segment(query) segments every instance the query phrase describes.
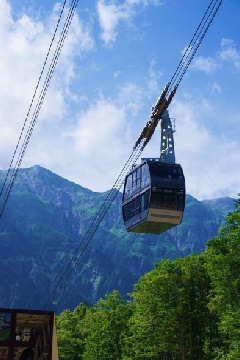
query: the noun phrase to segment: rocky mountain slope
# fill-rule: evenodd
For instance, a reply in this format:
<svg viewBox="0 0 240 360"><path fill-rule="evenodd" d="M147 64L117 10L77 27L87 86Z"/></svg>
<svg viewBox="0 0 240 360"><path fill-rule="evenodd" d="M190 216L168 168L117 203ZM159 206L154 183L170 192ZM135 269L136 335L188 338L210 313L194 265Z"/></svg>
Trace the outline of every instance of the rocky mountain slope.
<svg viewBox="0 0 240 360"><path fill-rule="evenodd" d="M202 251L208 239L216 235L219 227L223 222L226 214L235 207L233 199L225 198L203 201L199 201L188 194L184 218L182 224L161 235L148 235L127 233L124 229L121 216L121 194L119 193L86 249L81 254L74 266L67 267L73 255L79 248L83 240L107 193L96 193L69 181L39 166L20 170L4 213L0 221L0 307L8 307L41 309L45 307L60 311L66 308L72 309L81 302L94 303L100 298L114 289L118 289L122 295L127 296L140 276L154 267L154 263L164 258L175 258ZM0 171L0 185L4 182L5 171ZM58 281L63 279L63 286L57 287ZM50 297L55 289L54 296Z"/></svg>

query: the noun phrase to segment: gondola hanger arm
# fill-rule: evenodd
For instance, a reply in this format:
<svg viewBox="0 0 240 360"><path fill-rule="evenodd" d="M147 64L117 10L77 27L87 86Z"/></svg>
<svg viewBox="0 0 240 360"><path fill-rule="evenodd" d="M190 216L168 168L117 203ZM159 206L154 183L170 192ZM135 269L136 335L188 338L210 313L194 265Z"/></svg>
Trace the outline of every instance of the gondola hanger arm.
<svg viewBox="0 0 240 360"><path fill-rule="evenodd" d="M168 107L171 102L173 97L175 94L178 85L174 86L173 90L172 90L167 98L167 95L166 95L169 89L170 85L170 83L168 83L161 94L156 103L152 108L150 118L148 122L147 122L140 135L136 141L133 149L136 149L141 143L141 149L142 151L150 140L163 114Z"/></svg>

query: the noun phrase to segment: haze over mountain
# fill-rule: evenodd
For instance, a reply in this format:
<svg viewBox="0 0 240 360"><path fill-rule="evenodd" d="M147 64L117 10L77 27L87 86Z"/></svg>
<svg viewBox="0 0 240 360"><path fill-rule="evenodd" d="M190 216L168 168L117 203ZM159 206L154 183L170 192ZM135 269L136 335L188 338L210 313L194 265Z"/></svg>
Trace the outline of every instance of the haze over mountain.
<svg viewBox="0 0 240 360"><path fill-rule="evenodd" d="M114 289L118 289L125 298L132 290L139 277L153 268L156 261L167 258L173 259L204 250L207 240L216 235L219 227L223 222L226 214L234 208L234 200L229 198L199 201L191 196L187 195L186 208L182 224L161 235L149 235L128 233L124 230L121 214L121 193L119 193L86 249L80 255L79 261L68 268L70 273L65 273L72 256L76 252L107 194L94 192L65 179L40 166L34 166L27 169L20 169L10 197L0 222L0 306L4 307L27 308L39 309L43 308L48 300L47 308L51 308L59 312L66 308L72 309L81 302L92 304ZM68 278L57 290L53 298L49 299L52 291L56 289L59 280L64 276ZM0 186L3 182L7 171L0 171Z"/></svg>

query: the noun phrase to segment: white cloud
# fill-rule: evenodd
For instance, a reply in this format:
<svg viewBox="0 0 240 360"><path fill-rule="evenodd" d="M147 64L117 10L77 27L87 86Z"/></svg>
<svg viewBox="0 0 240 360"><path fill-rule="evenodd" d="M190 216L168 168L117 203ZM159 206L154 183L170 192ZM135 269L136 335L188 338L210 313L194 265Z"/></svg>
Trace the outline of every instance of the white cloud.
<svg viewBox="0 0 240 360"><path fill-rule="evenodd" d="M221 44L221 50L219 53L219 57L222 61L227 62L229 62L233 64L237 70L240 70L240 51L237 50L236 45L234 41L230 39L222 39Z"/></svg>
<svg viewBox="0 0 240 360"><path fill-rule="evenodd" d="M107 190L111 187L121 171L132 150L134 134L132 128L133 118L138 115L142 105L143 89L133 84L129 83L120 88L117 98L114 100L101 96L92 103L86 111L79 114L77 124L72 127L69 131L65 133L65 138L73 149L71 158L75 164L81 163L79 169L74 168L71 178L75 179L78 178L78 182L82 185L97 191L103 191Z"/></svg>
<svg viewBox="0 0 240 360"><path fill-rule="evenodd" d="M213 93L216 92L219 94L222 92L221 86L217 83L215 82L212 86L212 91Z"/></svg>
<svg viewBox="0 0 240 360"><path fill-rule="evenodd" d="M208 74L212 73L217 69L223 66L223 64L227 62L231 64L239 71L240 69L240 51L237 50L236 44L233 40L229 39L222 39L221 44L221 48L219 52L214 56L216 57L207 57L199 56L201 57L196 57L191 66L194 69L198 69L196 70L202 71Z"/></svg>
<svg viewBox="0 0 240 360"><path fill-rule="evenodd" d="M49 17L41 20L33 18L23 13L15 20L11 15L11 8L9 4L6 0L1 0L0 9L0 46L1 50L0 61L0 74L1 78L0 99L0 124L1 128L0 137L0 168L4 168L8 167L18 138L32 97L47 53L59 13L59 7L56 5ZM65 44L64 45L58 66L47 95L40 115L39 120L43 119L51 122L62 119L66 111L66 101L64 91L73 75L75 71L73 62L75 56L90 50L94 46L89 25L81 23L77 15L75 15ZM40 90L43 83L40 83ZM45 79L46 71L43 77Z"/></svg>
<svg viewBox="0 0 240 360"><path fill-rule="evenodd" d="M201 56L202 57L198 57L193 61L192 68L193 68L197 69L206 73L209 74L215 71L219 66L219 65L216 60L210 57L205 57L205 58Z"/></svg>
<svg viewBox="0 0 240 360"><path fill-rule="evenodd" d="M74 64L76 56L90 50L94 45L89 26L83 24L75 15L71 31L68 35L67 40L42 109L39 120L44 119L44 123L38 121L23 162L22 166L27 167L37 164L41 165L67 178L96 191L103 191L110 188L131 152L136 134L132 135L132 119L138 115L143 106L142 100L149 90L139 87L132 83L126 83L118 89L119 93L114 101L100 96L85 110L80 114L70 113L67 101L69 94L79 105L79 98L69 91L68 86L76 70ZM4 51L5 57L0 59L0 69L5 86L0 89L1 101L0 167L7 169L34 89L51 39L53 26L56 22L58 9L56 6L49 19L40 21L23 14L16 22L9 16L9 20L1 37L0 44ZM155 70L151 67L150 78ZM88 103L89 99L85 103L85 108Z"/></svg>
<svg viewBox="0 0 240 360"><path fill-rule="evenodd" d="M78 92L71 87L71 83L76 74L76 56L82 57L95 46L91 33L91 24L84 23L75 16L56 70L26 155L22 166L27 167L38 163L66 178L93 190L102 191L109 189L116 179L131 152L133 144L147 120L146 115L151 105L146 109L151 98L155 101L158 94L158 79L163 75L158 71L155 60L151 62L145 83L140 86L124 79L124 70L115 74L117 78L120 73L121 87L116 88L116 77L114 82L114 93L110 99L101 94L90 98L83 88ZM11 9L6 0L2 0L0 4L0 73L1 77L0 100L0 168L7 168L23 123L51 38L58 14L59 8L55 7L49 18L39 20L23 14L15 21L11 16ZM187 191L198 198L215 197L225 194L235 195L240 175L237 165L239 157L239 144L231 143L223 136L219 139L204 126L201 117L203 113L211 117L214 112L209 99L194 100L190 97L187 104L173 101L170 110L170 117L177 117L177 131L175 138L177 160L183 165L186 177ZM110 2L101 0L103 15L102 28L106 43L110 43L116 38L119 24L132 19L136 15L137 7L161 3L152 1L129 0ZM238 59L238 52L234 43L224 41L218 59L222 62L231 61L234 65ZM159 156L159 130L148 145L143 156ZM213 68L214 62L202 60L202 66L210 72ZM220 82L215 80L212 90L221 93ZM79 114L79 109L84 101L84 110ZM96 79L96 86L101 88L100 82ZM220 123L217 130L225 127ZM110 67L111 75L113 79L113 72ZM99 65L96 59L96 65L96 69Z"/></svg>
<svg viewBox="0 0 240 360"><path fill-rule="evenodd" d="M97 9L99 20L100 26L102 31L101 38L105 43L105 44L109 44L115 41L117 36L117 28L121 22L125 22L130 20L135 16L137 12L139 7L143 6L156 5L160 5L162 2L162 0L126 0L122 2L116 1L114 2L106 0L98 0L97 5Z"/></svg>
<svg viewBox="0 0 240 360"><path fill-rule="evenodd" d="M74 140L76 150L80 156L86 156L91 157L96 154L96 150L106 154L110 151L108 158L112 156L113 152L111 149L116 147L117 151L122 151L117 145L122 132L125 119L124 111L109 101L102 99L100 99L83 114L80 114L78 123L74 130L74 133L71 134Z"/></svg>
<svg viewBox="0 0 240 360"><path fill-rule="evenodd" d="M211 56L206 57L200 56L195 58L191 66L192 69L197 69L197 70L205 72L206 74L210 74L214 72L216 70L222 67L223 67L224 63L229 63L233 65L239 72L240 68L240 51L238 51L235 41L231 39L223 39L221 40L220 51L213 57L209 57ZM185 48L182 52L182 56L186 50Z"/></svg>
<svg viewBox="0 0 240 360"><path fill-rule="evenodd" d="M107 44L111 42L115 41L117 34L116 28L121 20L126 19L130 17L130 13L123 8L125 7L121 5L111 4L106 4L105 0L100 0L97 4L97 8L98 12L100 25L102 29L101 39Z"/></svg>
<svg viewBox="0 0 240 360"><path fill-rule="evenodd" d="M129 114L136 116L139 112L142 106L142 101L145 91L140 87L132 83L126 83L123 87L119 88L119 92L117 102L121 107L121 104L125 106L123 107L131 113Z"/></svg>
<svg viewBox="0 0 240 360"><path fill-rule="evenodd" d="M57 69L63 73L61 74L66 77L65 81L69 81L75 76L74 58L78 57L89 51L93 49L94 45L94 40L91 33L91 29L92 23L85 23L75 14L72 20L71 26L65 40L62 50L59 63ZM54 8L54 19L52 20L54 24L57 22L58 14L55 10L59 8L57 4Z"/></svg>
<svg viewBox="0 0 240 360"><path fill-rule="evenodd" d="M131 129L131 125L128 118L128 110L123 103L121 105L108 99L103 98L99 98L85 111L77 115L77 123L70 126L65 126L65 131L61 131L56 127L48 136L48 142L44 141L42 143L37 141L31 149L31 158L29 162L34 161L37 156L39 160L38 164L51 169L53 171L81 185L96 191L105 191L110 189L120 172L123 165L124 159L127 159L132 148L132 143L130 135ZM24 166L28 166L27 158Z"/></svg>
<svg viewBox="0 0 240 360"><path fill-rule="evenodd" d="M149 91L154 94L158 94L160 90L159 91L158 81L162 76L162 72L157 69L157 64L155 59L152 59L148 70L148 83Z"/></svg>
<svg viewBox="0 0 240 360"><path fill-rule="evenodd" d="M93 102L89 103L87 108L78 113L73 114L73 118L69 119L69 114L66 114L66 118L60 123L51 124L45 123L43 127L38 127L34 133L32 144L28 155L24 161L24 167L28 167L36 163L36 158L38 164L55 172L66 178L90 189L96 191L105 191L110 189L119 174L127 159L131 153L136 134L134 128L134 135L132 127L134 117L138 116L143 104L141 100L144 96L144 90L131 83L128 83L120 88L116 99L105 98L101 93Z"/></svg>
<svg viewBox="0 0 240 360"><path fill-rule="evenodd" d="M12 23L11 12L11 8L7 1L6 0L2 0L0 4L0 16L1 20L0 25L0 37L3 37L3 32L6 32L7 29L11 27L13 22Z"/></svg>
<svg viewBox="0 0 240 360"><path fill-rule="evenodd" d="M119 77L121 75L121 71L120 70L116 70L118 71L115 71L113 75L115 79Z"/></svg>
<svg viewBox="0 0 240 360"><path fill-rule="evenodd" d="M171 110L171 116L176 117L177 131L175 135L176 154L177 162L181 163L185 172L187 192L199 199L210 198L216 198L228 194L229 196L236 197L236 193L239 189L240 168L237 166L240 156L240 152L239 143L235 142L230 142L225 137L223 133L220 137L210 131L203 123L201 118L203 114L198 110L201 109L201 104L194 104L190 102L186 103L174 101ZM209 112L209 123L214 112Z"/></svg>

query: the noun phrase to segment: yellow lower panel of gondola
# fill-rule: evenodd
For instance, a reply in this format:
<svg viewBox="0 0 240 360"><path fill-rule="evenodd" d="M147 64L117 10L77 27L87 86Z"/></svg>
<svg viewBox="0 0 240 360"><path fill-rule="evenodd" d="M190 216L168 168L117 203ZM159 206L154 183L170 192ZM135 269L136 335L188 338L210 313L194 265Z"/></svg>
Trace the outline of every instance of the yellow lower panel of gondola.
<svg viewBox="0 0 240 360"><path fill-rule="evenodd" d="M183 211L177 211L179 210L158 209L150 208L148 212L147 218L146 218L142 221L139 222L130 229L127 231L134 232L158 234L159 234L170 229L175 226L180 224L182 220Z"/></svg>

